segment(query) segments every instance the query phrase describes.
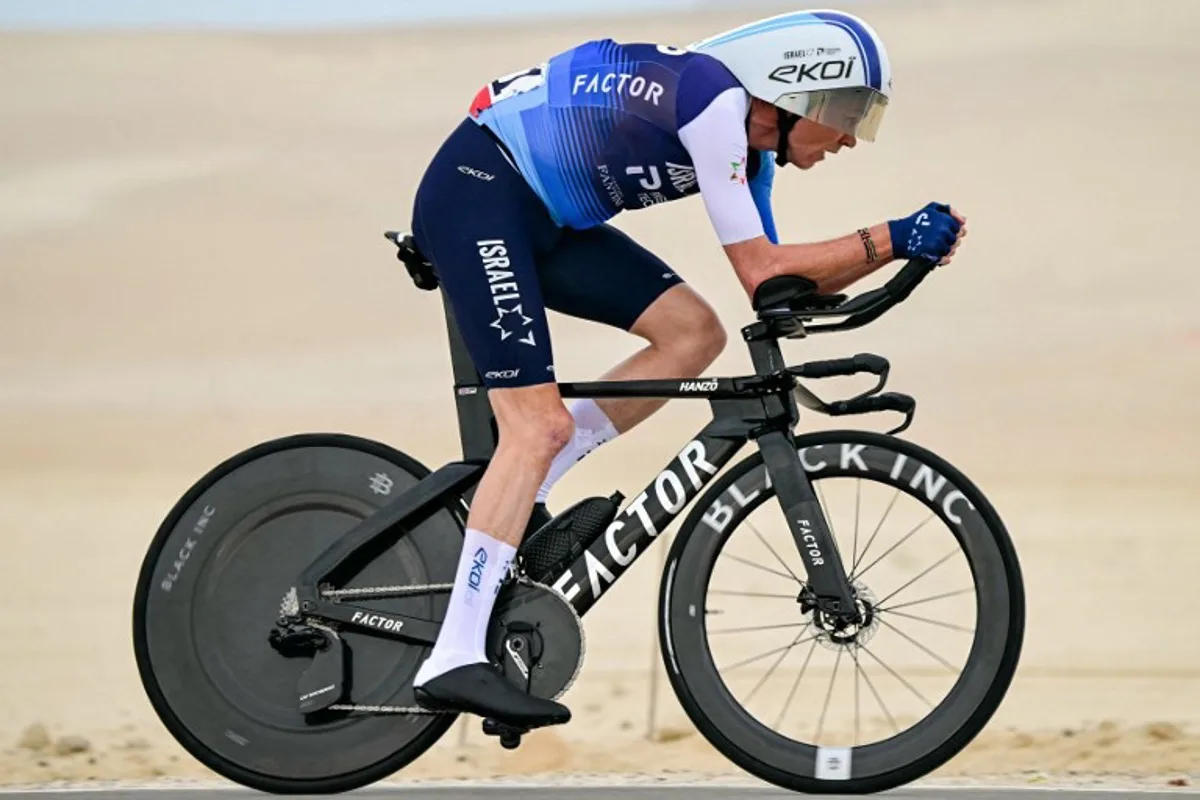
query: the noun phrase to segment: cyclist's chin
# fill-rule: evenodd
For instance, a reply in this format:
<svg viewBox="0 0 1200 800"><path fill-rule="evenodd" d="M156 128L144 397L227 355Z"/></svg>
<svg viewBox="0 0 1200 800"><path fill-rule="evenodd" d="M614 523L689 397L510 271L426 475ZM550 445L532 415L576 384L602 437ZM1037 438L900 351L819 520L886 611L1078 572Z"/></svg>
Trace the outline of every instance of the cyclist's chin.
<svg viewBox="0 0 1200 800"><path fill-rule="evenodd" d="M826 152L823 148L819 150L813 150L793 152L790 159L794 167L801 169L812 169L822 162L826 156Z"/></svg>

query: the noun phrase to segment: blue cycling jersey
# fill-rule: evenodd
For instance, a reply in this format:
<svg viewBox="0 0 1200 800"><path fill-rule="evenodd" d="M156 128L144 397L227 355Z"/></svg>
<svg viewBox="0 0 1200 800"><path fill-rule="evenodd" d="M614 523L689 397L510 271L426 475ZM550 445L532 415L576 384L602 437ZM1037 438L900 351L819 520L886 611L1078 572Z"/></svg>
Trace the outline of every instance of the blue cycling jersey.
<svg viewBox="0 0 1200 800"><path fill-rule="evenodd" d="M680 139L680 131L690 124L721 94L741 86L730 72L712 56L649 43L620 43L604 38L586 43L556 55L541 65L489 82L476 96L469 112L476 123L490 129L509 151L516 166L559 226L585 229L602 223L622 211L643 208L698 193L695 164ZM746 170L749 186L768 238L777 241L769 203L775 162L769 153L750 151Z"/></svg>

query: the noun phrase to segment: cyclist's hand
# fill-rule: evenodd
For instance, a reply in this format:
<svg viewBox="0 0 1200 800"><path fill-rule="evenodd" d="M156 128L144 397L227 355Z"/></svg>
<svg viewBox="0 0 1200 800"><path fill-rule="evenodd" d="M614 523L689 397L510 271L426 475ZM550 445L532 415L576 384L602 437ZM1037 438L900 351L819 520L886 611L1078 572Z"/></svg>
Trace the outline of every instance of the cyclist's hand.
<svg viewBox="0 0 1200 800"><path fill-rule="evenodd" d="M946 204L931 203L909 217L888 222L894 257L903 258L925 257L936 261L940 264L949 264L966 232L966 219Z"/></svg>

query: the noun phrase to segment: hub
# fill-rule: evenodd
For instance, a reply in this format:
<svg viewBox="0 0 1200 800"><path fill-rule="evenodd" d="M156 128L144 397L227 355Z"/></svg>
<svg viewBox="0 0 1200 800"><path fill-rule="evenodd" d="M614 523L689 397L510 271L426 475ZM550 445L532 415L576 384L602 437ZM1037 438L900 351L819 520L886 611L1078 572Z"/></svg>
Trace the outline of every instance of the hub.
<svg viewBox="0 0 1200 800"><path fill-rule="evenodd" d="M802 614L813 628L817 641L828 649L834 650L863 645L873 637L879 626L879 621L876 612L876 599L870 589L861 582L855 582L851 587L855 605L855 615L851 618L844 614L833 612L823 607L821 600L814 595L809 587L805 586L797 600Z"/></svg>
<svg viewBox="0 0 1200 800"><path fill-rule="evenodd" d="M289 658L312 657L329 646L329 637L322 631L310 626L292 623L278 625L270 630L268 637L268 644L283 656Z"/></svg>

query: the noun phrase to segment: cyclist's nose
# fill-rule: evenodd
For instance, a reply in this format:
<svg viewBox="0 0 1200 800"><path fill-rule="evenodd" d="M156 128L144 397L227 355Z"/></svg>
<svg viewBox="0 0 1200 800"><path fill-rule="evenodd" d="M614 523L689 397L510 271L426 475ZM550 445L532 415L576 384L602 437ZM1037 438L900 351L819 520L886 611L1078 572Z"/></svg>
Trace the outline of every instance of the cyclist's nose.
<svg viewBox="0 0 1200 800"><path fill-rule="evenodd" d="M836 154L845 146L853 148L856 143L855 137L848 135L842 135L830 146L826 148L829 153Z"/></svg>

